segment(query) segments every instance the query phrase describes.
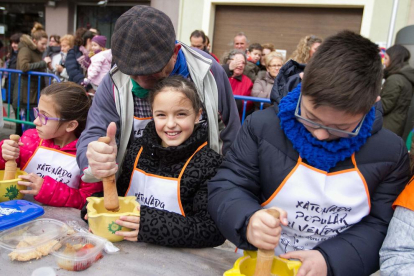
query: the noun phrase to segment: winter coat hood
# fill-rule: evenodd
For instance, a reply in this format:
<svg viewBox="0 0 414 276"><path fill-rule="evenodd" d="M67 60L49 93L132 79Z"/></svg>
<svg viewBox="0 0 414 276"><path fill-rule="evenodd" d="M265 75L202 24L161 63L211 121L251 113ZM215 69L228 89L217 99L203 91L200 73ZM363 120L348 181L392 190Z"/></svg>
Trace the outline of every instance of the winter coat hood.
<svg viewBox="0 0 414 276"><path fill-rule="evenodd" d="M402 75L410 81L413 86L414 84L414 68L407 64L396 74L398 74Z"/></svg>
<svg viewBox="0 0 414 276"><path fill-rule="evenodd" d="M31 50L37 50L37 46L36 45L33 41L31 37L28 35L22 35L20 39L20 41L18 47L19 50L24 47L28 47Z"/></svg>

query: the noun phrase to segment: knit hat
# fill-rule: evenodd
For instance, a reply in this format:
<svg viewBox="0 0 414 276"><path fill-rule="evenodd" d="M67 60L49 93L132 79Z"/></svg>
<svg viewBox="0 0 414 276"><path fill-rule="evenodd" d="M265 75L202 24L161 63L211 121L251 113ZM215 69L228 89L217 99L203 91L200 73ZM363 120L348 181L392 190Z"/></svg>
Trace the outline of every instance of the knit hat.
<svg viewBox="0 0 414 276"><path fill-rule="evenodd" d="M107 39L105 36L97 35L92 38L92 42L95 42L96 43L103 48L105 48Z"/></svg>
<svg viewBox="0 0 414 276"><path fill-rule="evenodd" d="M162 70L171 58L174 52L175 44L175 33L174 28L170 19L166 14L152 7L138 5L133 7L126 12L117 20L111 40L111 46L113 59L121 72L127 75L148 75L156 73Z"/></svg>

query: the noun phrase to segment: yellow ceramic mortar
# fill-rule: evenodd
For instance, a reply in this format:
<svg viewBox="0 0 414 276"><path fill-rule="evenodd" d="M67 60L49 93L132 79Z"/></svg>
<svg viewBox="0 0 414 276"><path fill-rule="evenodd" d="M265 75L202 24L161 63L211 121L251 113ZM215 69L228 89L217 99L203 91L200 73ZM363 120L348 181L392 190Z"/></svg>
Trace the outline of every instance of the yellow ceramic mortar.
<svg viewBox="0 0 414 276"><path fill-rule="evenodd" d="M257 252L255 251L244 251L244 256L237 259L232 269L229 270L224 273L223 276L253 276L255 271ZM278 276L296 276L299 269L301 265L301 261L293 261L285 259L280 258L276 256L274 256L271 272L271 275Z"/></svg>
<svg viewBox="0 0 414 276"><path fill-rule="evenodd" d="M104 197L88 197L87 200L88 201L87 210L89 226L92 232L97 235L103 237L112 242L118 242L123 240L122 236L115 235L115 231L131 231L131 229L120 226L114 222L121 216L140 216L140 213L137 209L138 203L135 196L128 196L126 197L119 197L119 204L120 210L117 212L111 212L105 209L104 204Z"/></svg>
<svg viewBox="0 0 414 276"><path fill-rule="evenodd" d="M23 175L27 174L26 172L19 170L17 170L15 175L15 179L7 180L0 180L0 202L10 201L11 200L22 199L24 195L19 191L24 189L25 191L26 187L22 185L18 185L18 183L16 183L22 179L17 178L21 175ZM0 179L3 179L4 175L4 170L0 170Z"/></svg>

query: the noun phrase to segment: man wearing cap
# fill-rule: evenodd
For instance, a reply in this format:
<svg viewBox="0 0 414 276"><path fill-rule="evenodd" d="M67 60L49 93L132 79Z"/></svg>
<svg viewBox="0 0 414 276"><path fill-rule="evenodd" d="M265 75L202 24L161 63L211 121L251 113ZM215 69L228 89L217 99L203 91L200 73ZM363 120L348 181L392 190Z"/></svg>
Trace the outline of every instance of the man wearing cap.
<svg viewBox="0 0 414 276"><path fill-rule="evenodd" d="M170 75L180 75L190 78L194 83L205 107L204 119L208 120L209 132L209 146L217 152L225 153L235 138L240 126L237 109L229 81L222 67L208 54L176 41L174 28L169 17L159 10L146 6L135 6L126 12L117 20L112 38L112 47L113 60L116 65L103 80L98 88L92 105L89 112L86 128L80 137L77 146L77 159L79 167L84 170L83 181L91 182L113 174L117 171L117 164L121 165L129 141L135 137L140 137L146 125L152 119L151 107L147 100L147 94L157 81ZM98 138L107 135L112 139L110 145L118 145L118 156L114 154L112 147L97 141ZM111 121L116 123L116 130L112 125L108 127Z"/></svg>

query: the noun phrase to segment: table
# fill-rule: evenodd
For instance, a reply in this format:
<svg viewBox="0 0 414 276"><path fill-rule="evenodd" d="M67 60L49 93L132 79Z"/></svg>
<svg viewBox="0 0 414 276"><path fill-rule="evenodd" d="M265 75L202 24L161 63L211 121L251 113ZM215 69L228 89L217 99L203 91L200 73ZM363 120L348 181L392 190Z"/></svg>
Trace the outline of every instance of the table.
<svg viewBox="0 0 414 276"><path fill-rule="evenodd" d="M16 275L23 276L30 275L37 268L47 266L52 267L58 276L73 275L107 276L119 276L140 275L147 276L170 275L195 275L199 276L210 275L223 275L224 271L229 270L240 255L230 251L212 248L200 249L180 249L164 247L143 243L138 243L123 241L114 244L121 250L114 254L105 254L103 258L86 270L78 272L67 271L59 268L53 255L48 255L38 260L34 260L27 262L10 261L7 255L9 252L1 248L0 255L0 275L5 276L12 276ZM45 210L45 214L40 218L52 218L65 222L71 220L77 221L82 226L87 227L87 225L80 217L80 211L72 208L60 208L47 206L43 206ZM31 198L26 195L25 200L36 202Z"/></svg>

